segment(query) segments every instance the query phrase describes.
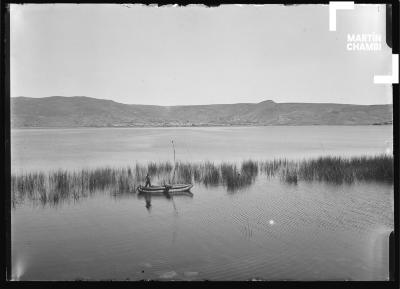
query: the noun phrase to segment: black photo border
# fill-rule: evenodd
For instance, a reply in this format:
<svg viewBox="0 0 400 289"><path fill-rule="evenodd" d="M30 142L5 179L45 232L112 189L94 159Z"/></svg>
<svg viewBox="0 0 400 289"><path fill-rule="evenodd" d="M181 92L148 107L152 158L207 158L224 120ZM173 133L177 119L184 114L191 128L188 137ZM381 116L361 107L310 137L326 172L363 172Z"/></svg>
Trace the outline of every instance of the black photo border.
<svg viewBox="0 0 400 289"><path fill-rule="evenodd" d="M1 212L3 217L1 239L3 246L0 257L0 262L2 271L2 283L11 287L29 286L41 288L46 287L66 287L73 286L98 288L103 286L107 288L113 287L152 286L159 288L165 286L214 286L236 286L240 287L253 286L268 288L325 288L329 287L340 288L400 288L399 277L399 242L399 226L400 222L399 215L399 145L399 84L392 84L393 106L393 144L394 166L394 255L394 269L395 273L393 281L309 281L305 282L295 281L234 282L228 281L206 282L156 282L92 281L88 282L76 281L57 281L53 282L43 281L9 281L11 277L11 161L10 114L10 25L9 4L56 4L60 3L83 4L87 3L94 4L98 3L105 4L156 4L160 6L170 4L186 5L191 4L202 4L215 7L224 4L279 4L290 5L313 4L323 4L328 5L330 1L254 1L210 2L192 2L172 1L163 3L159 1L155 2L106 1L15 1L1 1L0 25L1 29L1 92L0 103L1 127L1 166L2 170L0 174L1 194ZM392 54L399 54L399 0L381 1L377 0L373 1L367 0L363 1L350 1L356 4L392 4Z"/></svg>

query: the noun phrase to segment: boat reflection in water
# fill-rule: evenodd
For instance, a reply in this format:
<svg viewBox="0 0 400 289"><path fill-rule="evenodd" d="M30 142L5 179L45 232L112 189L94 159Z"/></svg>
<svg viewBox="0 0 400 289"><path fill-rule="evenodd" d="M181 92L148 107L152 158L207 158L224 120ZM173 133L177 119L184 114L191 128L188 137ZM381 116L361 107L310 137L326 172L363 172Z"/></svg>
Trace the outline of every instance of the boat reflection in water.
<svg viewBox="0 0 400 289"><path fill-rule="evenodd" d="M151 201L153 197L158 198L165 198L173 201L173 197L188 197L193 198L194 194L189 191L181 191L183 192L179 192L169 193L165 192L161 193L147 192L141 193L143 192L138 192L137 196L139 199L144 198L145 202L145 206L149 213L151 212L151 208L152 206Z"/></svg>

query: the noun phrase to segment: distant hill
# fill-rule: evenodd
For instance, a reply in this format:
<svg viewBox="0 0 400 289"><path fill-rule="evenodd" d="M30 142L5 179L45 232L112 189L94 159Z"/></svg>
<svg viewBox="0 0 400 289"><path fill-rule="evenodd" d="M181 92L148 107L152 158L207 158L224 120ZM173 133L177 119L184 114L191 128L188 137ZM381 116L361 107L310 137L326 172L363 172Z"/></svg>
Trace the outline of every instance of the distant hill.
<svg viewBox="0 0 400 289"><path fill-rule="evenodd" d="M118 103L113 101L86 97L68 97L55 96L43 98L35 98L21 97L11 98L11 124L12 128L25 127L111 127L128 126L132 127L149 126L221 126L244 125L371 125L392 124L392 105L359 105L320 103L276 103L270 100L257 103L220 104L205 105L175 106L132 105Z"/></svg>

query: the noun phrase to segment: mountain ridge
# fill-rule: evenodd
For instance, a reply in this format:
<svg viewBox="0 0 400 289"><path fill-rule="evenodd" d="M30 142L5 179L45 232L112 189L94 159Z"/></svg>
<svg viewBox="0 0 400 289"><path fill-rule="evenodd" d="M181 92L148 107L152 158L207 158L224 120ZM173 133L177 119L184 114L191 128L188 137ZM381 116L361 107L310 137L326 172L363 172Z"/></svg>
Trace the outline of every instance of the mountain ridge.
<svg viewBox="0 0 400 289"><path fill-rule="evenodd" d="M186 126L217 126L280 125L367 125L388 124L392 122L393 108L391 104L373 105L342 104L336 103L277 103L271 100L267 100L257 103L244 103L197 105L182 105L166 106L135 104L125 104L106 99L100 99L83 96L66 97L62 96L53 96L41 98L33 98L22 96L11 98L11 128L36 127L141 127Z"/></svg>

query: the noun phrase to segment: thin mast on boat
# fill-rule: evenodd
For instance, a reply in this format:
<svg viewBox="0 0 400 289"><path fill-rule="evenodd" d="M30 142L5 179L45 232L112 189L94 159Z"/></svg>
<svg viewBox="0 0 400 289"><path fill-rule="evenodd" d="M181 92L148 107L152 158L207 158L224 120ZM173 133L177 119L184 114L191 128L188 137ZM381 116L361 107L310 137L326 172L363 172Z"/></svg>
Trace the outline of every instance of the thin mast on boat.
<svg viewBox="0 0 400 289"><path fill-rule="evenodd" d="M173 176L172 181L174 181L175 175L175 162L176 164L175 159L175 151L174 142L175 141L171 140L173 148L174 159L173 170Z"/></svg>

